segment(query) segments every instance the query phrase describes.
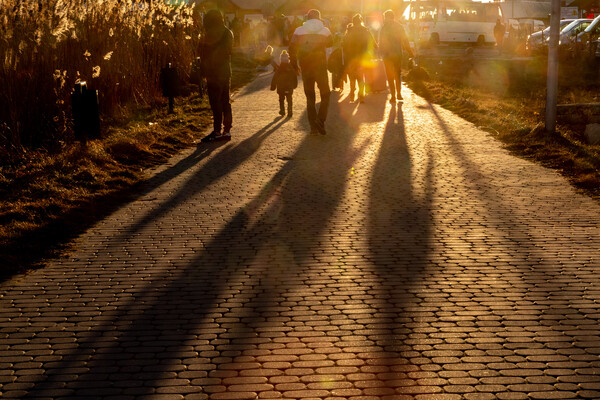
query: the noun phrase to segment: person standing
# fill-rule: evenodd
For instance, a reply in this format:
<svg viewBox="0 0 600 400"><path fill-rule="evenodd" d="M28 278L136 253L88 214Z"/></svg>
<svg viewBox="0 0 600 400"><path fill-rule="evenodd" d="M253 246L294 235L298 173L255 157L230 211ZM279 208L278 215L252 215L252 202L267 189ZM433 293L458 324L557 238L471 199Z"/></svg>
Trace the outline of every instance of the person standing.
<svg viewBox="0 0 600 400"><path fill-rule="evenodd" d="M213 9L207 12L204 17L204 27L205 31L201 41L200 51L203 75L206 79L208 96L213 118L213 131L201 140L204 142L217 141L227 141L231 139L232 113L230 99L231 59L233 40L233 33L225 27L223 17L219 10Z"/></svg>
<svg viewBox="0 0 600 400"><path fill-rule="evenodd" d="M350 79L350 101L354 101L356 84L358 83L358 99L362 104L365 94L365 66L370 60L372 53L377 46L372 34L367 27L364 26L361 14L355 14L352 19L352 23L348 25L342 44L345 68Z"/></svg>
<svg viewBox="0 0 600 400"><path fill-rule="evenodd" d="M412 58L413 54L408 41L406 33L403 27L399 22L395 21L395 16L392 10L388 10L383 13L384 18L383 25L379 34L379 50L384 62L386 74L391 95L390 102L403 99L401 93L401 77L402 55L403 50Z"/></svg>
<svg viewBox="0 0 600 400"><path fill-rule="evenodd" d="M277 90L279 98L280 112L281 117L285 115L285 101L287 100L288 117L293 116L293 104L292 99L293 95L293 91L297 86L297 71L290 63L289 53L284 49L280 55L280 63L274 65L274 75L271 84L271 90Z"/></svg>
<svg viewBox="0 0 600 400"><path fill-rule="evenodd" d="M325 125L330 97L329 77L328 79L326 49L332 45L332 35L329 29L322 23L320 12L312 8L307 14L307 21L293 32L289 47L291 62L296 69L299 63L302 76L304 90L307 100L307 113L312 134L319 133L326 135ZM316 108L316 100L315 83L319 89L321 101L318 112Z"/></svg>
<svg viewBox="0 0 600 400"><path fill-rule="evenodd" d="M502 52L502 48L504 39L504 37L506 30L504 23L503 25L500 18L498 18L494 27L494 38L495 36L496 45L500 53Z"/></svg>

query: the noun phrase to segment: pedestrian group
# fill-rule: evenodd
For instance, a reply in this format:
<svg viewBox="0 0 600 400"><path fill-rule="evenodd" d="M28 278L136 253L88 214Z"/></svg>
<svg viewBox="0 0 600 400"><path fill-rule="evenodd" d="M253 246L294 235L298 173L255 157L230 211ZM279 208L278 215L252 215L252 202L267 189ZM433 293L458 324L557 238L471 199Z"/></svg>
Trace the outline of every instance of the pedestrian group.
<svg viewBox="0 0 600 400"><path fill-rule="evenodd" d="M313 8L307 14L305 22L294 30L289 41L289 51L283 50L279 56L279 63L274 60L272 47L268 46L259 62L264 66L272 64L274 71L270 89L277 92L281 116L285 116L287 103L287 116L291 118L293 111L292 94L298 83L298 75L301 75L306 100L307 114L311 134L326 134L325 124L331 94L328 71L332 73L332 84L334 89L342 89L347 78L350 85L350 101L364 102L367 75L372 67L374 53L378 50L383 60L384 73L381 78L384 89L386 77L391 94L390 102L401 101L401 67L404 50L412 59L413 55L403 25L396 21L392 10L384 12L383 24L377 42L365 24L360 14L354 15L343 36L333 35L323 22L319 11ZM207 12L204 17L204 32L200 47L201 69L206 81L207 92L213 117L213 131L201 141L227 141L231 139L232 115L230 100L231 58L235 34L225 26L223 16L219 10L214 9ZM318 87L321 101L317 111L316 102L316 91ZM333 48L328 59L327 48Z"/></svg>

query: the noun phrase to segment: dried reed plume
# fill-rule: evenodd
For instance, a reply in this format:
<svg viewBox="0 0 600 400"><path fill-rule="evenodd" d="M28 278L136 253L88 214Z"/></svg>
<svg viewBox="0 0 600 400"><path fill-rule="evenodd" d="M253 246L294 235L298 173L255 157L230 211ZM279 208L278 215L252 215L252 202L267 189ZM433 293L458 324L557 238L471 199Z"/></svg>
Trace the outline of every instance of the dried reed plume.
<svg viewBox="0 0 600 400"><path fill-rule="evenodd" d="M190 6L171 6L158 2L142 2L110 0L93 1L73 0L43 0L35 1L5 0L0 3L0 125L0 156L18 153L28 148L50 147L69 141L72 136L70 93L76 80L85 80L91 88L99 90L101 111L104 116L114 113L119 107L132 102L147 104L158 95L157 80L160 68L170 61L179 67L184 75L195 55L200 31L199 20Z"/></svg>

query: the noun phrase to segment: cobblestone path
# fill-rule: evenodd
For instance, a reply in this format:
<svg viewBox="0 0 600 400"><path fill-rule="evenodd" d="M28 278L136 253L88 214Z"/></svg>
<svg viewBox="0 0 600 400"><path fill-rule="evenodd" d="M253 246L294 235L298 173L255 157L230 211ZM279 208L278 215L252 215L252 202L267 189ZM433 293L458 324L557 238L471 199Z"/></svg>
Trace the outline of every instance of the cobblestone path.
<svg viewBox="0 0 600 400"><path fill-rule="evenodd" d="M369 95L365 104L350 104L345 95L334 94L325 137L309 135L301 90L296 93L293 119L279 119L276 95L268 90L269 75L263 75L235 96L233 141L202 145L181 154L157 170L137 200L125 206L78 238L77 249L69 257L0 285L0 398L204 399L514 399L600 398L600 205L577 193L559 174L508 154L497 142L471 124L405 90L406 101L400 108L389 104L384 93Z"/></svg>

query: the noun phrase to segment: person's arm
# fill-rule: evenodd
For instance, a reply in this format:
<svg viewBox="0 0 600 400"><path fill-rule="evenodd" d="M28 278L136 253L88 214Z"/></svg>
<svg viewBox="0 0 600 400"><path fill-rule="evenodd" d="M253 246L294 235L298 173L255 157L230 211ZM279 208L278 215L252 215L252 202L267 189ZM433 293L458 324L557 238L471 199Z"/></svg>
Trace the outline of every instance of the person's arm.
<svg viewBox="0 0 600 400"><path fill-rule="evenodd" d="M295 70L299 72L299 68L297 58L298 46L299 42L299 38L297 32L297 28L292 35L289 45L290 63Z"/></svg>
<svg viewBox="0 0 600 400"><path fill-rule="evenodd" d="M406 33L403 27L401 25L400 27L401 45L409 56L410 58L414 58L414 55L411 48L410 49L410 44L407 37Z"/></svg>
<svg viewBox="0 0 600 400"><path fill-rule="evenodd" d="M326 28L328 32L327 38L326 41L326 48L332 47L333 45L333 36L328 28Z"/></svg>
<svg viewBox="0 0 600 400"><path fill-rule="evenodd" d="M233 47L234 37L232 31L228 29L226 33L227 37L225 47L227 54L231 56L233 52Z"/></svg>

